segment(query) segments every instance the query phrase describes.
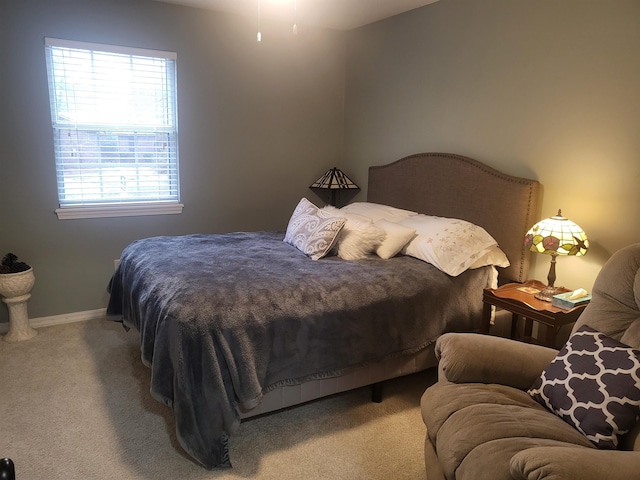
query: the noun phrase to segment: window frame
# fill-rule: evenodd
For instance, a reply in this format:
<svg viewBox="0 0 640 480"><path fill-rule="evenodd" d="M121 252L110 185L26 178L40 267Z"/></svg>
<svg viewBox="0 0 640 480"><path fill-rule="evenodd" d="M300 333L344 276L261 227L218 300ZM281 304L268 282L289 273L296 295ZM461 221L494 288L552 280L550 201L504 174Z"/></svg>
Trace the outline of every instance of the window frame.
<svg viewBox="0 0 640 480"><path fill-rule="evenodd" d="M181 214L184 206L180 200L180 183L178 137L177 54L173 52L86 42L45 37L45 50L52 128L54 139L54 158L56 169L56 189L59 203L55 212L59 220L91 218L175 214ZM82 198L75 202L71 200L64 201L61 184L65 177L60 170L64 157L59 157L59 141L55 138L59 132L73 129L84 134L93 132L96 136L103 132L117 135L122 129L132 131L134 136L146 133L144 124L130 124L114 123L104 124L97 128L95 123L83 122L57 123L57 111L59 107L54 90L53 70L51 48L66 48L135 56L147 57L171 61L167 64L172 70L168 75L167 88L172 90L162 98L170 102L171 121L159 131L171 136L170 148L174 151L167 154L168 164L171 172L168 178L169 184L169 199L161 198L162 190L155 190L159 198L147 200L134 198L142 193L137 189L129 199L122 200L103 198L99 200ZM131 163L113 163L124 168L139 168L146 165L135 161ZM100 179L104 173L102 156L97 162ZM137 181L143 178L136 174L133 178ZM158 162L149 165L158 169ZM131 150L138 152L138 144ZM162 188L158 183L155 188Z"/></svg>

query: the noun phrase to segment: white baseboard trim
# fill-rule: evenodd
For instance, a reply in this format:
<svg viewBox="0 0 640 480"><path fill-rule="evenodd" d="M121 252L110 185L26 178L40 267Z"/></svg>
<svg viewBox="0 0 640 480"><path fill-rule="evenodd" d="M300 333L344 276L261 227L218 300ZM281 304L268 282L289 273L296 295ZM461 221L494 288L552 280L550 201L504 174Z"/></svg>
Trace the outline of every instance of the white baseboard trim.
<svg viewBox="0 0 640 480"><path fill-rule="evenodd" d="M30 326L37 329L39 328L65 324L89 320L98 320L105 319L106 315L106 308L99 309L65 314L35 318L30 318L29 321ZM9 323L0 323L0 333L7 333L9 328Z"/></svg>

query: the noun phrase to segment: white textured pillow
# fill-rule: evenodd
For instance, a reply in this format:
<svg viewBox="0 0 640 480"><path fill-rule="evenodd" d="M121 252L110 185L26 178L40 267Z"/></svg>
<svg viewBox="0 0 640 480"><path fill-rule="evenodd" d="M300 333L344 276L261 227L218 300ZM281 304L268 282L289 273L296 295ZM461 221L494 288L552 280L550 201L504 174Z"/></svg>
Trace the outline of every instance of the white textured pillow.
<svg viewBox="0 0 640 480"><path fill-rule="evenodd" d="M417 236L403 249L403 253L428 262L451 276L456 276L465 271L498 243L481 227L463 220L424 215L420 214L404 220L399 224L416 230Z"/></svg>
<svg viewBox="0 0 640 480"><path fill-rule="evenodd" d="M297 248L308 256L313 260L317 260L325 256L331 249L346 221L345 217L337 217L321 210L305 198L302 198L296 207L292 215L288 224L284 240L287 243Z"/></svg>
<svg viewBox="0 0 640 480"><path fill-rule="evenodd" d="M337 252L339 257L346 260L355 260L364 258L368 255L372 254L384 239L386 235L385 230L368 221L348 218L346 223L339 235Z"/></svg>
<svg viewBox="0 0 640 480"><path fill-rule="evenodd" d="M368 202L355 202L339 209L344 213L355 214L365 216L369 218L374 222L383 219L392 222L397 223L417 214L418 213L385 205Z"/></svg>
<svg viewBox="0 0 640 480"><path fill-rule="evenodd" d="M376 250L377 255L384 259L388 259L398 254L404 246L416 236L416 230L402 225L385 220L377 220L374 224L384 229L386 233L386 237Z"/></svg>
<svg viewBox="0 0 640 480"><path fill-rule="evenodd" d="M343 228L339 234L334 247L339 257L346 260L356 260L365 258L368 255L372 254L385 238L386 235L385 230L373 224L370 219L362 215L345 213L340 209L331 206L327 206L322 209L329 214L336 216L340 215L347 219Z"/></svg>

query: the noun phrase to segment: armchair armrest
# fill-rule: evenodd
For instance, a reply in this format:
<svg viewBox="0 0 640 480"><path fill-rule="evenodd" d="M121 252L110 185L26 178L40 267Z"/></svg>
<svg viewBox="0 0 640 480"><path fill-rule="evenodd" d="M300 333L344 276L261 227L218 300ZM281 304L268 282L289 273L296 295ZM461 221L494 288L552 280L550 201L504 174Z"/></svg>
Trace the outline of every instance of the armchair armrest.
<svg viewBox="0 0 640 480"><path fill-rule="evenodd" d="M624 480L637 478L640 467L640 452L611 450L600 450L581 447L579 448L549 446L545 447L536 447L524 450L513 456L510 463L510 471L513 478L519 480Z"/></svg>
<svg viewBox="0 0 640 480"><path fill-rule="evenodd" d="M559 351L538 345L527 344L504 338L472 333L448 333L440 336L436 344L435 352L439 362L439 380L444 380L456 383L492 383L510 386L523 390L528 389L536 379L555 357Z"/></svg>

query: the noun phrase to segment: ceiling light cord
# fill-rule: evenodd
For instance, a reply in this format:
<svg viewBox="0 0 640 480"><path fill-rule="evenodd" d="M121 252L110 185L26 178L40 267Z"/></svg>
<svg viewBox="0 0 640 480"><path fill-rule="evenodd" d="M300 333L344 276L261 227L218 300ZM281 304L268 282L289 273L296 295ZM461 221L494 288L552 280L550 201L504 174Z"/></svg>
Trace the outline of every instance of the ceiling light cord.
<svg viewBox="0 0 640 480"><path fill-rule="evenodd" d="M261 23L260 25L261 17L261 0L257 0L258 5L257 6L257 42L260 43L262 39L261 32Z"/></svg>
<svg viewBox="0 0 640 480"><path fill-rule="evenodd" d="M293 29L293 35L297 35L298 31L297 22L297 0L294 0L294 10Z"/></svg>
<svg viewBox="0 0 640 480"><path fill-rule="evenodd" d="M258 43L261 43L262 39L261 30L261 0L257 0L257 36L256 38ZM297 36L298 32L297 19L297 0L294 0L293 28L293 36Z"/></svg>

